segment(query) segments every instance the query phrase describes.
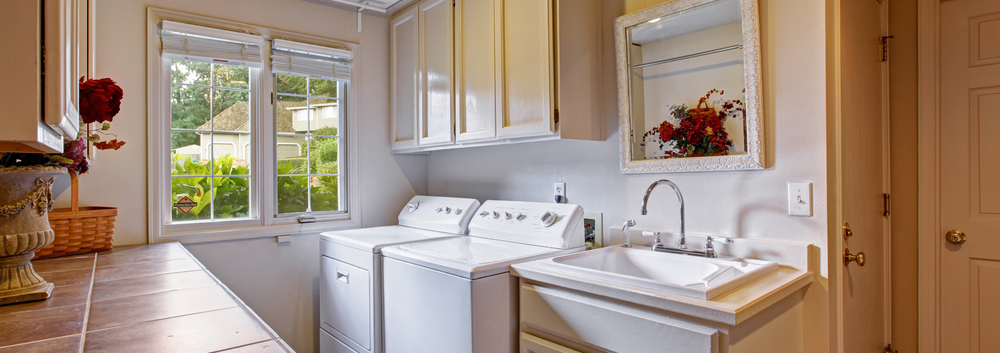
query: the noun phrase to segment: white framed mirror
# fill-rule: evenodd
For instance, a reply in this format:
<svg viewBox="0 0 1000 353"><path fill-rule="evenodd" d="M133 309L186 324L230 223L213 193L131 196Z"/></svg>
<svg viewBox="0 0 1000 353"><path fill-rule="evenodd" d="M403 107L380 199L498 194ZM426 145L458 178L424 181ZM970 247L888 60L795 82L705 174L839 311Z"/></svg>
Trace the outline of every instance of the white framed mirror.
<svg viewBox="0 0 1000 353"><path fill-rule="evenodd" d="M758 9L757 0L674 0L619 17L615 21L615 31L621 146L621 170L625 174L725 170L752 170L764 168L763 124Z"/></svg>

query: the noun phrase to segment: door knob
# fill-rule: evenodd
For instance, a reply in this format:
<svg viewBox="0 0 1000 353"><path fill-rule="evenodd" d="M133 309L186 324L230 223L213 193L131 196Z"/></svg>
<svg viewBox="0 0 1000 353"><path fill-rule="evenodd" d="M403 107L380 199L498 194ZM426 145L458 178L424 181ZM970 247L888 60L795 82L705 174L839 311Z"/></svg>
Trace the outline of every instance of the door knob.
<svg viewBox="0 0 1000 353"><path fill-rule="evenodd" d="M864 252L859 252L856 254L851 254L849 249L845 248L844 251L844 265L847 266L852 262L856 262L860 266L864 266L866 261Z"/></svg>
<svg viewBox="0 0 1000 353"><path fill-rule="evenodd" d="M960 230L952 230L946 233L946 239L949 243L953 244L958 245L964 244L966 242L967 238L966 234Z"/></svg>

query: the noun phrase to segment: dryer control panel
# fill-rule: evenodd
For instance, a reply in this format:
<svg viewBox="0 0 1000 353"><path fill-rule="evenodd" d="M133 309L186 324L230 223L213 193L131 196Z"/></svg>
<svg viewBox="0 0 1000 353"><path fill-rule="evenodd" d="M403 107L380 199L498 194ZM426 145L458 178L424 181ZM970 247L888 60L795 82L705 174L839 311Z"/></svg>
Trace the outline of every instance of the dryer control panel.
<svg viewBox="0 0 1000 353"><path fill-rule="evenodd" d="M429 196L418 195L413 197L402 209L398 217L399 225L454 234L466 234L468 225L475 211L480 205L480 201L473 199Z"/></svg>
<svg viewBox="0 0 1000 353"><path fill-rule="evenodd" d="M469 235L472 236L561 249L570 249L584 246L583 209L580 205L511 201L487 200L477 211L469 226Z"/></svg>

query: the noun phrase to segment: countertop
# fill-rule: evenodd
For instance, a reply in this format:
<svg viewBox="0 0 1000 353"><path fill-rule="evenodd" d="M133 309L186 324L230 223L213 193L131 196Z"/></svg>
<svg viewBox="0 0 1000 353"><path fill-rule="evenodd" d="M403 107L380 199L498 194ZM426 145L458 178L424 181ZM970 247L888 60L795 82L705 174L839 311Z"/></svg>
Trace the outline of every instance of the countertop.
<svg viewBox="0 0 1000 353"><path fill-rule="evenodd" d="M254 312L213 275L178 242L120 247L104 252L32 261L36 272L55 286L50 298L41 301L0 306L0 353L19 352L233 352L247 353L294 352Z"/></svg>
<svg viewBox="0 0 1000 353"><path fill-rule="evenodd" d="M711 300L705 300L628 285L549 269L538 265L547 259L533 261L512 265L511 273L516 276L534 282L552 285L590 294L702 319L733 326L737 325L781 300L812 283L814 279L813 273L785 266L781 266L774 272L737 288Z"/></svg>

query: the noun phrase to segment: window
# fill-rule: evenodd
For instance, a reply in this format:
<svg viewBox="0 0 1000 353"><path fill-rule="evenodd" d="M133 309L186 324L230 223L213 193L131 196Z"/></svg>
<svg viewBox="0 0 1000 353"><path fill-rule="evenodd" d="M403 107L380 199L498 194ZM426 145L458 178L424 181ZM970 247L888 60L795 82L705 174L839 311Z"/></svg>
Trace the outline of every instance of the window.
<svg viewBox="0 0 1000 353"><path fill-rule="evenodd" d="M341 105L338 96L341 83L333 80L284 74L275 74L276 101L274 106L277 131L276 148L281 150L290 144L298 145L299 155L279 154L277 160L277 208L279 214L310 212L337 211L341 210L338 178L340 142Z"/></svg>
<svg viewBox="0 0 1000 353"><path fill-rule="evenodd" d="M250 182L253 174L248 165L252 158L249 154L237 154L235 146L242 141L249 141L254 137L250 127L251 116L250 105L250 68L246 66L218 64L187 60L172 59L170 65L171 76L170 107L170 140L172 153L170 162L171 206L189 200L195 205L189 208L175 207L171 209L171 222L250 218ZM184 154L184 150L198 150L197 154Z"/></svg>
<svg viewBox="0 0 1000 353"><path fill-rule="evenodd" d="M150 125L150 241L252 237L351 227L361 224L350 211L359 207L355 178L351 167L357 153L350 153L353 140L351 104L352 45L330 41L327 45L307 44L293 39L296 35L240 24L195 18L162 10L150 9L150 34L160 39L150 44ZM277 39L252 33L267 33Z"/></svg>

